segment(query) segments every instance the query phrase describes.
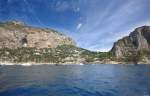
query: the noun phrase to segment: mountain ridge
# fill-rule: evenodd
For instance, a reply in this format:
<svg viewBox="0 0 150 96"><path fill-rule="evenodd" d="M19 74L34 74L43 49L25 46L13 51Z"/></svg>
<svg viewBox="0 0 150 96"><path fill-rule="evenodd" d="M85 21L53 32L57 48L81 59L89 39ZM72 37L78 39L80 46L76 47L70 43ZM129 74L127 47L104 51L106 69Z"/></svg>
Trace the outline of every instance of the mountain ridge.
<svg viewBox="0 0 150 96"><path fill-rule="evenodd" d="M12 22L1 23L0 26L0 39L1 39L0 43L0 47L14 48L27 47L44 48L54 48L60 45L66 44L67 45L71 45L76 46L75 41L74 41L69 37L65 36L65 35L58 32L54 30L49 29L45 29L37 28L25 25L25 23L17 21L10 21Z"/></svg>
<svg viewBox="0 0 150 96"><path fill-rule="evenodd" d="M134 52L135 50L135 52L144 50L146 51L150 51L150 26L141 26L143 27L139 27L134 30L134 31L129 34L129 36L124 37L116 42L115 42L113 47L111 51L117 56L115 57L122 57L128 54L129 53L128 51Z"/></svg>
<svg viewBox="0 0 150 96"><path fill-rule="evenodd" d="M132 63L139 64L150 64L150 26L144 26L137 28L127 36L121 39L114 43L114 45L111 50L112 51L106 52L95 52L91 51L81 48L77 47L75 41L69 37L56 31L52 29L47 29L37 28L29 26L22 22L16 21L10 21L12 22L8 22L0 23L0 62L2 63L25 64L23 63L42 64L94 64L128 64Z"/></svg>

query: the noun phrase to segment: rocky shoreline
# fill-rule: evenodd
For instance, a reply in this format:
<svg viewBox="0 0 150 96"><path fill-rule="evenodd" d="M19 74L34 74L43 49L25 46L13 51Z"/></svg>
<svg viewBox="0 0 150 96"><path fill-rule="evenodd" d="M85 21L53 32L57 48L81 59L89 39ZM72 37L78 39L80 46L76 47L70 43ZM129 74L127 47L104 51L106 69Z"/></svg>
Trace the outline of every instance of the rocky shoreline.
<svg viewBox="0 0 150 96"><path fill-rule="evenodd" d="M129 63L125 62L119 62L115 61L112 61L108 62L95 62L87 63L75 62L71 62L67 63L69 62L63 63L42 63L28 62L17 63L11 62L0 62L0 65L5 66L19 65L24 66L30 66L45 65L57 65L55 66L60 65L92 65L95 64L93 65L104 64L113 64L114 65L123 64L134 65L132 64L137 65L141 64L139 65L144 64L150 64L150 62L139 62L136 64L132 62L127 62Z"/></svg>

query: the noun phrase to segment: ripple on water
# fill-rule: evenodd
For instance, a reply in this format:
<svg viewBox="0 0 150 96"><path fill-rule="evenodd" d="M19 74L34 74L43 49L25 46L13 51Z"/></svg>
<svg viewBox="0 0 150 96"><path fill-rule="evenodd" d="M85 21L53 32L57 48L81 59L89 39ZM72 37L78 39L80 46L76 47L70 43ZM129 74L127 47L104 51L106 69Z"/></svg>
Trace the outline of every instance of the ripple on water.
<svg viewBox="0 0 150 96"><path fill-rule="evenodd" d="M150 96L150 74L150 65L140 65L136 66L132 65L96 65L74 66L76 65L70 66L58 66L45 65L41 66L33 66L29 67L19 66L1 66L0 69L0 96Z"/></svg>

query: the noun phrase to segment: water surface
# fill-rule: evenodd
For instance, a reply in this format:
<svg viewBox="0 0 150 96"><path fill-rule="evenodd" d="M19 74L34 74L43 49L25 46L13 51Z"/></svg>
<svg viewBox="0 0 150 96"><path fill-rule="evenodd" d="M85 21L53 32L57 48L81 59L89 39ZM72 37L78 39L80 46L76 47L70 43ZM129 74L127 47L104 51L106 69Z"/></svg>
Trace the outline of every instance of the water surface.
<svg viewBox="0 0 150 96"><path fill-rule="evenodd" d="M150 96L150 65L109 65L103 64L101 65L86 65L82 66L78 65L68 65L62 66L48 65L32 66L28 67L22 66L0 66L0 96Z"/></svg>

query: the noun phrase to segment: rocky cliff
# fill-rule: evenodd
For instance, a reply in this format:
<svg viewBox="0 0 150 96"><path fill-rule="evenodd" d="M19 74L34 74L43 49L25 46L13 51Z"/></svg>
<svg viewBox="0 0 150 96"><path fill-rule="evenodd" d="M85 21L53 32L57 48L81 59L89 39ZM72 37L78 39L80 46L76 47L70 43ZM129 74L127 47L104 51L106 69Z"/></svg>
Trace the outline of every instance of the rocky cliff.
<svg viewBox="0 0 150 96"><path fill-rule="evenodd" d="M114 43L114 45L111 51L112 52L114 53L116 57L120 58L121 57L132 55L136 55L138 53L136 52L143 51L150 51L150 26L144 26L140 27L136 29L132 32L131 32L129 36L123 38Z"/></svg>
<svg viewBox="0 0 150 96"><path fill-rule="evenodd" d="M0 23L0 48L11 48L11 49L15 48L28 47L32 48L34 47L39 49L40 48L55 48L60 45L71 45L75 46L75 42L70 38L62 34L50 29L43 29L31 27L26 25L22 22L16 21L10 21L12 22L8 22Z"/></svg>
<svg viewBox="0 0 150 96"><path fill-rule="evenodd" d="M14 64L22 64L26 63L39 64L79 64L83 63L84 64L127 64L131 63L150 64L150 26L145 26L137 28L135 31L130 33L130 35L123 38L114 43L114 45L111 51L109 52L94 52L81 48L74 46L76 45L74 41L70 38L58 32L51 29L44 29L32 27L28 26L22 22L14 21L10 22L0 23L0 64L4 63L5 64L9 64L7 63Z"/></svg>

